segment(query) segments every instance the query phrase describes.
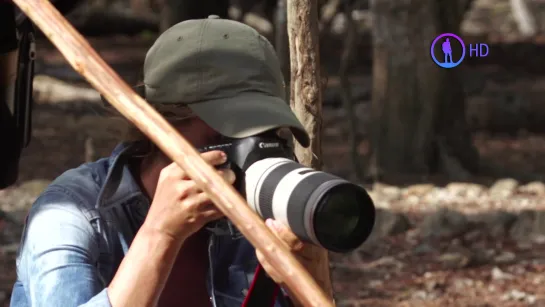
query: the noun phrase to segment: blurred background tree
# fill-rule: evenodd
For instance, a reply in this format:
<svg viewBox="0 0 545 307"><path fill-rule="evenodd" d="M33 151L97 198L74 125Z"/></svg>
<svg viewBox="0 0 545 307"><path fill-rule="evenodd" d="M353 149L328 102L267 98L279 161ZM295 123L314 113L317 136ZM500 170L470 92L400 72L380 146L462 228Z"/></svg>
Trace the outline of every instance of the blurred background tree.
<svg viewBox="0 0 545 307"><path fill-rule="evenodd" d="M374 20L372 31L373 41L373 72L371 158L372 175L378 178L382 173L399 174L408 173L426 176L443 170L455 180L467 180L470 176L470 172L477 172L479 168L478 154L472 143L465 116L465 99L459 71L442 69L430 60L430 39L442 33L459 33L462 20L471 0L445 1L423 0L411 1L389 0L371 0L371 10Z"/></svg>

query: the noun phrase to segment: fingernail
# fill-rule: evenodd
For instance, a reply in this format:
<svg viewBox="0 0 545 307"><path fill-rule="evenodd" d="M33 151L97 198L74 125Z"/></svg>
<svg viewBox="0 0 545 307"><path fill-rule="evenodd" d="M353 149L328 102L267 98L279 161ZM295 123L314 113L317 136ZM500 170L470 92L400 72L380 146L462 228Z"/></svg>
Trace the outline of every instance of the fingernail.
<svg viewBox="0 0 545 307"><path fill-rule="evenodd" d="M229 173L229 177L228 181L230 182L234 182L236 180L236 176L234 172L231 170L229 170L228 173Z"/></svg>
<svg viewBox="0 0 545 307"><path fill-rule="evenodd" d="M278 231L282 230L283 226L284 225L280 222L276 220L272 220L273 227Z"/></svg>
<svg viewBox="0 0 545 307"><path fill-rule="evenodd" d="M220 152L221 159L224 163L227 159L227 154L226 156L225 152Z"/></svg>
<svg viewBox="0 0 545 307"><path fill-rule="evenodd" d="M275 228L274 224L272 219L267 219L265 222L267 226L274 228Z"/></svg>

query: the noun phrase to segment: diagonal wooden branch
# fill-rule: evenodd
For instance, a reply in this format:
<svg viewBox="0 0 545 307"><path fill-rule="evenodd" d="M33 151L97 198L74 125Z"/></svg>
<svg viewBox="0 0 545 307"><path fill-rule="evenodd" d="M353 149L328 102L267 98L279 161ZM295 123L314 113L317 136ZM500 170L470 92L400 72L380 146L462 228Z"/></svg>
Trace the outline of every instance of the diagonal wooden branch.
<svg viewBox="0 0 545 307"><path fill-rule="evenodd" d="M182 136L160 115L140 97L105 63L84 38L66 20L52 5L49 0L14 0L13 2L35 23L60 51L75 70L85 77L95 88L107 98L112 105L139 128L173 160L181 166L198 185L203 190L208 194L217 206L238 228L254 247L263 253L269 263L277 269L286 285L305 306L332 306L330 301L309 274L277 237L268 229L258 215L254 213L236 190L229 184L208 164L200 156L193 146Z"/></svg>

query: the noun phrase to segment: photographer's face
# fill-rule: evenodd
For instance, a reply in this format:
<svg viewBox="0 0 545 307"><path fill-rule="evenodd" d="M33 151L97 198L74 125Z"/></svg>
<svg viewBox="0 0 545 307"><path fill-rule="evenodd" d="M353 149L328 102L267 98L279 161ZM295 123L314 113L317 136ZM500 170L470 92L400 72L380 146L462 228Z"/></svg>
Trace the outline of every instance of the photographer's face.
<svg viewBox="0 0 545 307"><path fill-rule="evenodd" d="M221 137L219 133L214 130L198 117L192 117L184 120L178 123L173 124L176 129L195 147L198 148L214 144L220 141Z"/></svg>
<svg viewBox="0 0 545 307"><path fill-rule="evenodd" d="M195 147L198 148L217 143L221 140L221 135L214 130L203 121L196 117L188 118L172 124L182 135L189 142ZM171 159L161 152L158 152L157 154L142 161L140 175L141 182L147 195L150 196L154 195L161 170L172 163Z"/></svg>
<svg viewBox="0 0 545 307"><path fill-rule="evenodd" d="M174 127L184 138L196 148L200 148L208 145L212 145L218 143L221 139L221 135L214 130L198 117L190 117L177 122L171 123ZM162 153L159 158L161 166L165 167L171 163L172 163L172 160Z"/></svg>

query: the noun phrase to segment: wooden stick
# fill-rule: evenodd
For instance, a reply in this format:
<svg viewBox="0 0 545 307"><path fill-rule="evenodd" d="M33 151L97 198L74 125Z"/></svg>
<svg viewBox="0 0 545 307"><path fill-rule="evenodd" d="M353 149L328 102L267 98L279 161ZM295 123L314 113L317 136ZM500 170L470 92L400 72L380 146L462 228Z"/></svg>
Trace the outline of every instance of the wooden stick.
<svg viewBox="0 0 545 307"><path fill-rule="evenodd" d="M106 97L111 104L141 130L174 161L183 168L202 190L208 193L215 204L238 228L254 247L263 253L269 263L277 269L288 287L305 306L333 306L331 302L310 275L283 244L265 225L259 216L252 211L240 194L217 173L214 168L204 161L190 143L147 103L132 90L99 56L88 43L51 4L48 0L13 0L21 9L43 32L61 52L74 69L87 79L95 88Z"/></svg>

